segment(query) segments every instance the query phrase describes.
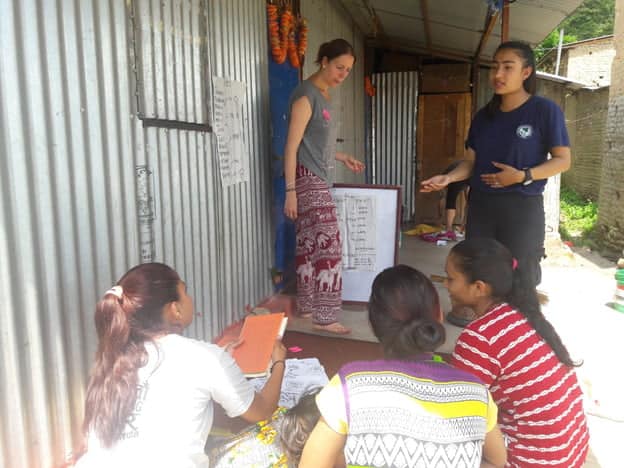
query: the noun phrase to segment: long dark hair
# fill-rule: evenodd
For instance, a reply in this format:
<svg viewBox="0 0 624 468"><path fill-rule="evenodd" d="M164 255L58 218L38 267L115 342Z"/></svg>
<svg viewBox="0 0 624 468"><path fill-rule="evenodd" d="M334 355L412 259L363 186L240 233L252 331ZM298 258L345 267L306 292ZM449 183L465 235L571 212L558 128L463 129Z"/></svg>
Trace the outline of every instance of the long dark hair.
<svg viewBox="0 0 624 468"><path fill-rule="evenodd" d="M507 41L499 45L494 54L495 55L502 50L512 50L523 59L523 67L525 68L530 66L532 70L530 75L524 80L523 85L524 90L533 96L536 92L537 82L535 56L532 48L527 43L520 41ZM488 116L493 117L500 108L502 100L501 96L497 94L494 94L486 106Z"/></svg>
<svg viewBox="0 0 624 468"><path fill-rule="evenodd" d="M368 306L369 320L376 336L382 345L386 357L404 359L425 352L432 352L445 341L445 330L438 320L440 312L439 296L431 281L421 272L409 266L398 265L387 269L378 274L374 281Z"/></svg>
<svg viewBox="0 0 624 468"><path fill-rule="evenodd" d="M87 389L83 430L94 433L104 447L111 447L119 438L136 403L138 379L138 369L146 364L147 354L144 345L158 334L169 331L163 320L163 307L168 303L179 300L177 287L180 281L178 274L166 265L158 263L147 263L135 267L127 272L117 283L117 287L108 291L96 306L95 323L99 341L94 364Z"/></svg>
<svg viewBox="0 0 624 468"><path fill-rule="evenodd" d="M330 61L339 56L344 55L351 55L356 61L356 58L353 46L347 41L345 39L337 38L320 45L315 63L319 66L325 56Z"/></svg>
<svg viewBox="0 0 624 468"><path fill-rule="evenodd" d="M496 240L487 238L474 238L457 243L451 250L449 255L458 271L465 275L468 282L482 281L491 287L493 299L504 301L510 304L522 314L540 337L550 346L562 363L569 367L575 367L579 365L573 361L567 349L551 323L546 319L542 312L535 287L523 270L522 265L518 265L514 270L514 260L509 250Z"/></svg>

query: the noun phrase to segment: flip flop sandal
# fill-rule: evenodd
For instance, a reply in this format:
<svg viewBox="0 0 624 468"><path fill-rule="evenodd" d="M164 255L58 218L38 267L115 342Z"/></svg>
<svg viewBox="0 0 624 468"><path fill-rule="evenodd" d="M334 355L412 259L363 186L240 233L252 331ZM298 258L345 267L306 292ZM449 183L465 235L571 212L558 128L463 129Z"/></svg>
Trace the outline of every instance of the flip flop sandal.
<svg viewBox="0 0 624 468"><path fill-rule="evenodd" d="M346 335L351 333L352 330L337 322L326 325L316 324L313 325L313 329L327 333L339 335Z"/></svg>

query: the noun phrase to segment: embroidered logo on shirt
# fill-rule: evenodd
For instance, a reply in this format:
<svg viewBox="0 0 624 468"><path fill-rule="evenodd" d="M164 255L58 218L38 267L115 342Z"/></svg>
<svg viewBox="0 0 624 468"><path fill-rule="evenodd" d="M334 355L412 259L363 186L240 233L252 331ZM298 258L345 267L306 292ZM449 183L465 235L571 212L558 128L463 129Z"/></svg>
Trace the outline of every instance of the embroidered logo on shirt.
<svg viewBox="0 0 624 468"><path fill-rule="evenodd" d="M331 118L329 111L327 109L323 109L322 111L322 115L324 119L324 120L329 121Z"/></svg>
<svg viewBox="0 0 624 468"><path fill-rule="evenodd" d="M517 136L523 139L527 139L530 138L533 134L533 129L531 125L520 125L519 127L518 125L516 132Z"/></svg>

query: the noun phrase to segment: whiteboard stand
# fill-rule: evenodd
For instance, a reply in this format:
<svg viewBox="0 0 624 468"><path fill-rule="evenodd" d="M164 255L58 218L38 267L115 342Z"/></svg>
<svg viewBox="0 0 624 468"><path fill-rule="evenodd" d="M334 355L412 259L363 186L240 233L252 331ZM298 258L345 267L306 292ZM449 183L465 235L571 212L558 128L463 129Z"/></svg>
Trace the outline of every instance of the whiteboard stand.
<svg viewBox="0 0 624 468"><path fill-rule="evenodd" d="M340 198L353 197L369 197L375 200L374 226L375 230L375 254L374 265L367 269L342 267L342 299L344 304L367 304L370 297L371 287L376 275L385 269L397 264L401 214L401 187L392 185L342 184L335 184L332 189L332 196L340 203ZM345 232L344 220L338 219L341 233ZM343 247L347 239L342 239Z"/></svg>

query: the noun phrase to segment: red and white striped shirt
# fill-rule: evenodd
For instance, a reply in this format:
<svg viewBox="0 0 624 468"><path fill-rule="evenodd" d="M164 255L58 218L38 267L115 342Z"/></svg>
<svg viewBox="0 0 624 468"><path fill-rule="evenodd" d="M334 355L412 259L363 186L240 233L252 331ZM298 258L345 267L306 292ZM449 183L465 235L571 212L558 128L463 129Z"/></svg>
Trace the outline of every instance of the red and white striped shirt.
<svg viewBox="0 0 624 468"><path fill-rule="evenodd" d="M583 397L575 371L561 363L551 348L535 331L522 314L505 303L494 308L468 325L459 337L453 355L453 364L478 376L488 387L499 409L498 422L508 442L508 466L521 468L552 466L566 468L581 467L587 455L589 436L583 405Z"/></svg>

